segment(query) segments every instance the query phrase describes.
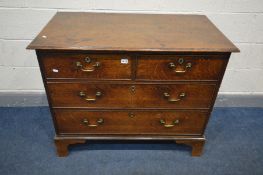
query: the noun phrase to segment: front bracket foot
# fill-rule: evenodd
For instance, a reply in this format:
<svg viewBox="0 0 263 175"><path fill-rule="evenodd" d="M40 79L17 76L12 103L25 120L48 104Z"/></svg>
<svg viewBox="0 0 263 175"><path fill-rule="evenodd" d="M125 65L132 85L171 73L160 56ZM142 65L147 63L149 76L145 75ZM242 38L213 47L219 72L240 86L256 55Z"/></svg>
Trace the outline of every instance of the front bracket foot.
<svg viewBox="0 0 263 175"><path fill-rule="evenodd" d="M68 154L68 146L72 144L84 143L87 141L83 139L61 139L55 138L54 140L56 147L57 151L57 155L60 157L66 157Z"/></svg>
<svg viewBox="0 0 263 175"><path fill-rule="evenodd" d="M184 144L192 147L192 150L191 155L194 156L201 156L202 154L203 148L205 143L205 139L200 139L196 140L177 140L176 143L180 144Z"/></svg>

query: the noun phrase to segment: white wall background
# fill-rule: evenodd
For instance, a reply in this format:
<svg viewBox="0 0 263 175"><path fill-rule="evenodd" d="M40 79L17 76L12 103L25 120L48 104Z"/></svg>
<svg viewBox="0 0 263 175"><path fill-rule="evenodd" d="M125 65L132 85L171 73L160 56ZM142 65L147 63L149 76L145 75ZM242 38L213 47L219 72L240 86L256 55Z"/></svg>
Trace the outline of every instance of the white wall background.
<svg viewBox="0 0 263 175"><path fill-rule="evenodd" d="M258 94L263 93L263 0L167 0L73 0L4 0L0 0L0 92L44 92L44 89L34 51L25 50L25 48L57 11L80 11L103 12L119 12L142 13L187 13L204 14L233 42L240 48L241 53L233 53L219 93L230 94Z"/></svg>

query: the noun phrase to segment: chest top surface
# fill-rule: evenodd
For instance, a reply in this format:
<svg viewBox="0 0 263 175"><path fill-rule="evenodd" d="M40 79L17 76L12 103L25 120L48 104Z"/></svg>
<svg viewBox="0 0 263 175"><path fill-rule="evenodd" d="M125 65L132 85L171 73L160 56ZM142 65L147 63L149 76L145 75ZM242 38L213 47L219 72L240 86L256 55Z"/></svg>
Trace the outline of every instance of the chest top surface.
<svg viewBox="0 0 263 175"><path fill-rule="evenodd" d="M31 43L27 49L68 50L109 51L154 51L177 52L239 52L238 48L221 33L210 21L206 16L200 15L185 15L163 14L134 14L100 13L70 12L58 12L40 33Z"/></svg>

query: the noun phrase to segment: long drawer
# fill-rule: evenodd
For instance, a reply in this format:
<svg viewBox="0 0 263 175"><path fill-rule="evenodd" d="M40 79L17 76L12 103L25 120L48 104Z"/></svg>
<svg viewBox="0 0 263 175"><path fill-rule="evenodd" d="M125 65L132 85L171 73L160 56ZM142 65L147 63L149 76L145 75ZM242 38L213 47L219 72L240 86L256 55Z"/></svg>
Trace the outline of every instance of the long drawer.
<svg viewBox="0 0 263 175"><path fill-rule="evenodd" d="M214 94L216 88L216 84L200 84L195 83L189 84L185 83L169 84L107 84L81 83L72 83L58 82L60 83L49 82L47 87L53 107L75 107L98 108L209 108L211 104Z"/></svg>
<svg viewBox="0 0 263 175"><path fill-rule="evenodd" d="M205 127L206 122L208 118L208 113L204 111L96 111L74 110L68 110L56 109L54 111L54 115L57 126L58 132L60 134L146 134L169 135L202 135Z"/></svg>

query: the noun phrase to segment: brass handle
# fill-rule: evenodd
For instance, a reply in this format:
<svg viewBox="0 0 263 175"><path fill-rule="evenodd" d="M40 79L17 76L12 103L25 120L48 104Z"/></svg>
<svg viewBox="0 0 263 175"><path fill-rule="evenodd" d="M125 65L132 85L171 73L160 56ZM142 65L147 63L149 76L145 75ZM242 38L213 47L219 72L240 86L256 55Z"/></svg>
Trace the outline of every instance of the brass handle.
<svg viewBox="0 0 263 175"><path fill-rule="evenodd" d="M175 99L170 97L170 94L168 92L164 92L163 94L165 98L168 98L166 99L170 102L177 102L182 100L186 95L186 93L184 92L180 93L178 97L178 98Z"/></svg>
<svg viewBox="0 0 263 175"><path fill-rule="evenodd" d="M89 124L89 120L85 118L85 119L82 120L82 124L89 127L96 127L104 123L104 119L101 118L96 121L98 124Z"/></svg>
<svg viewBox="0 0 263 175"><path fill-rule="evenodd" d="M87 101L96 101L97 100L96 97L98 97L102 96L102 93L99 91L96 92L95 97L96 98L93 98L87 97L86 93L82 91L80 91L79 94L79 96L83 98Z"/></svg>
<svg viewBox="0 0 263 175"><path fill-rule="evenodd" d="M160 124L164 126L165 128L169 128L173 127L178 124L179 124L179 120L177 119L172 122L172 124L166 124L165 120L161 119L160 120Z"/></svg>
<svg viewBox="0 0 263 175"><path fill-rule="evenodd" d="M95 64L93 64L91 68L83 68L86 67L82 65L82 63L78 61L77 63L76 61L76 67L79 69L84 72L91 72L95 71L95 68L100 66L100 62L95 62Z"/></svg>
<svg viewBox="0 0 263 175"><path fill-rule="evenodd" d="M190 63L186 63L186 64L183 70L178 70L177 66L173 63L171 61L171 64L170 62L168 66L169 68L174 70L174 72L179 73L184 73L188 70L186 69L190 69L192 66L192 64Z"/></svg>

